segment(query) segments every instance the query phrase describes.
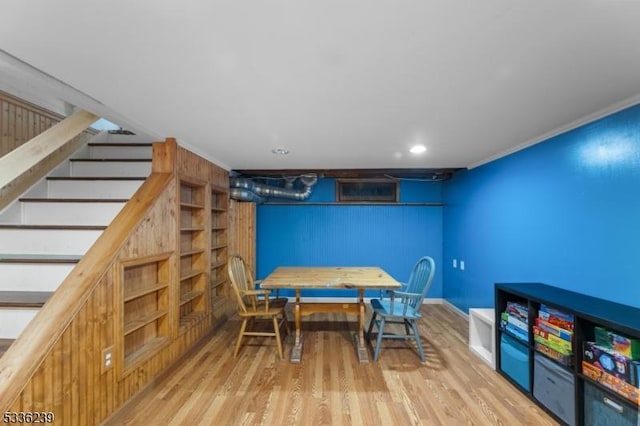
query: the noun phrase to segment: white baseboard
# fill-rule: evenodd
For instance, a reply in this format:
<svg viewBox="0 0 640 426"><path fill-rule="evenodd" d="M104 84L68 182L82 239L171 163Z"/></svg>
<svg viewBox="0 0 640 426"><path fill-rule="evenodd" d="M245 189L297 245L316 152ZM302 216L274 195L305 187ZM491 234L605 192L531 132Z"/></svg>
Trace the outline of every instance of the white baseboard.
<svg viewBox="0 0 640 426"><path fill-rule="evenodd" d="M459 315L464 318L468 321L469 317L468 313L464 312L454 305L446 300L444 300L443 304L453 312Z"/></svg>

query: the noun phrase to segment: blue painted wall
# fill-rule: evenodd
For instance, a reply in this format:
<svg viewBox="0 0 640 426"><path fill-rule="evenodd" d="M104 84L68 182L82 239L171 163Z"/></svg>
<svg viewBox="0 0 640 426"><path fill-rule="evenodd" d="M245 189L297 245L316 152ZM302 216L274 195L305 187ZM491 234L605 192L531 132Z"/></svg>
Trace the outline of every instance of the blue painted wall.
<svg viewBox="0 0 640 426"><path fill-rule="evenodd" d="M380 266L399 281L407 281L412 265L421 257L429 254L436 262L436 275L428 297L442 297L442 207L402 205L360 205L316 204L320 202L332 203L335 199L335 179L320 179L308 201L299 203L283 205L260 204L257 209L257 278L264 278L278 266ZM402 181L400 187L400 201L405 203L442 202L442 183ZM350 295L346 290L310 291L306 295L322 297L338 297ZM377 291L366 296L377 296Z"/></svg>
<svg viewBox="0 0 640 426"><path fill-rule="evenodd" d="M635 106L599 120L483 166L460 173L443 185L444 203L444 297L461 309L493 306L493 286L495 282L537 281L606 299L640 307L640 106ZM452 259L465 260L465 271L452 267Z"/></svg>

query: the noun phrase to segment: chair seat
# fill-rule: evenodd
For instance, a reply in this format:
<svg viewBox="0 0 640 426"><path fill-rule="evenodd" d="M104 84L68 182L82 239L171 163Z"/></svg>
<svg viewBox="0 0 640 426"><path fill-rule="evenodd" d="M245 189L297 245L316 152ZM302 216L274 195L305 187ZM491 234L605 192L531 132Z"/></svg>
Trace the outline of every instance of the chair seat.
<svg viewBox="0 0 640 426"><path fill-rule="evenodd" d="M398 299L393 302L393 311L392 309L390 300L371 299L371 305L372 309L381 316L386 317L396 317L410 319L417 319L422 318L420 314L415 312L411 306L407 307L406 312L405 311L405 304L401 303Z"/></svg>
<svg viewBox="0 0 640 426"><path fill-rule="evenodd" d="M265 301L263 300L257 302L255 311L251 308L246 311L248 312L238 312L239 317L251 317L268 316L272 316L277 314L283 311L288 301L286 298L281 298L277 299L269 299L269 309L265 311Z"/></svg>

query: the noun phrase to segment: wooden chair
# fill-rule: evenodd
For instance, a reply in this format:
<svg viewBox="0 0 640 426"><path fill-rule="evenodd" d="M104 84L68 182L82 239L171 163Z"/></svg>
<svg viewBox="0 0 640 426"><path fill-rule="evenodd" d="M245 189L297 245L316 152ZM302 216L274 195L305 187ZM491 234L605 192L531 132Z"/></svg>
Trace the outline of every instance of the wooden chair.
<svg viewBox="0 0 640 426"><path fill-rule="evenodd" d="M239 350L244 336L275 336L280 359L284 358L280 332L283 321L288 335L290 331L285 309L288 299L284 298L269 298L270 290L256 288L251 274L246 267L244 260L239 255L232 255L228 262L228 271L232 289L236 297L238 308L238 314L242 321L234 353L235 358ZM264 319L271 320L273 324L273 332L254 330L255 319Z"/></svg>
<svg viewBox="0 0 640 426"><path fill-rule="evenodd" d="M420 310L423 300L429 289L435 273L435 264L433 259L427 256L420 259L415 265L412 271L408 282L398 291L392 290L387 293L389 298L372 299L370 303L373 310L372 316L366 336L370 342L374 324L378 329L376 344L374 351L374 361L378 360L381 347L382 339L396 339L415 340L417 348L421 361L426 361L418 330L417 322L421 317ZM384 334L385 323L399 323L404 325L405 334Z"/></svg>

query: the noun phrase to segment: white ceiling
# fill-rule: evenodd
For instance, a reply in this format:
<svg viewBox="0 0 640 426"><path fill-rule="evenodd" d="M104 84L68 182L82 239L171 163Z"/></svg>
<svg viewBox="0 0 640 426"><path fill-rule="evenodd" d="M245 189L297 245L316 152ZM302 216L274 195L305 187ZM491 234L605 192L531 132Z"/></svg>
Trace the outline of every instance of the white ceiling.
<svg viewBox="0 0 640 426"><path fill-rule="evenodd" d="M0 30L0 49L93 98L95 111L109 118L125 118L126 126L144 130L158 138L171 137L229 169L445 168L474 166L640 100L640 0L494 0L472 1L438 0L185 0L89 2L85 0L36 0L3 2ZM409 155L408 147L415 143L426 144L428 151L420 156ZM275 156L270 151L278 146L291 150L288 156Z"/></svg>

